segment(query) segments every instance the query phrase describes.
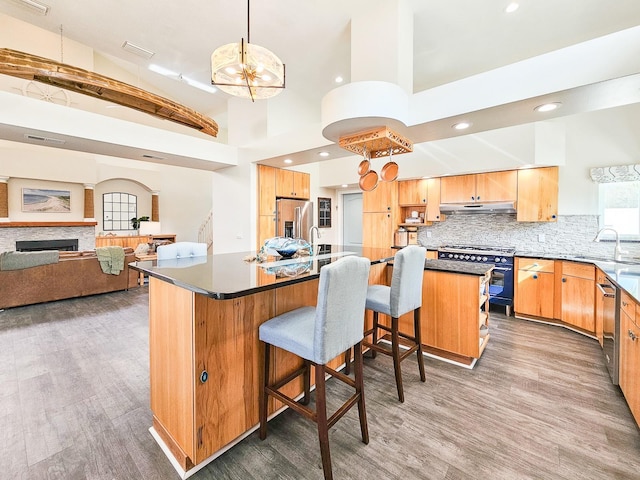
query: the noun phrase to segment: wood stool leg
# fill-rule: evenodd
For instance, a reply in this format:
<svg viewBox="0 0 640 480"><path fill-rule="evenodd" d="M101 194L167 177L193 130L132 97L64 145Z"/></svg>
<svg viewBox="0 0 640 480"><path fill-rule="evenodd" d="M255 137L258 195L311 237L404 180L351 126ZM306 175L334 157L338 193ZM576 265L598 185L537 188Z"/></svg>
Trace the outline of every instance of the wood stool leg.
<svg viewBox="0 0 640 480"><path fill-rule="evenodd" d="M398 325L398 318L392 317L391 321L392 325L391 324L392 348L392 354L397 388L398 396L400 402L404 402L404 397L402 379L399 344Z"/></svg>
<svg viewBox="0 0 640 480"><path fill-rule="evenodd" d="M378 326L378 312L374 311L373 314L373 333L372 344L375 345L377 344ZM373 349L371 349L371 358L376 358L377 354L377 352Z"/></svg>
<svg viewBox="0 0 640 480"><path fill-rule="evenodd" d="M311 363L307 360L305 360L305 371L303 375L304 397L299 401L303 405L308 405L310 401L310 379Z"/></svg>
<svg viewBox="0 0 640 480"><path fill-rule="evenodd" d="M350 348L345 352L344 357L345 365L344 372L347 376L348 375L350 374L351 354L351 348Z"/></svg>
<svg viewBox="0 0 640 480"><path fill-rule="evenodd" d="M268 400L268 396L266 390L269 380L270 347L270 344L264 343L264 360L263 377L262 388L260 389L259 400L259 416L260 420L259 437L262 441L267 437L267 422Z"/></svg>
<svg viewBox="0 0 640 480"><path fill-rule="evenodd" d="M369 442L369 437L365 406L363 372L362 346L360 342L354 346L354 373L355 377L356 391L359 396L358 407L360 423L362 439L363 443L368 444Z"/></svg>
<svg viewBox="0 0 640 480"><path fill-rule="evenodd" d="M325 480L333 480L330 454L326 405L325 376L325 370L324 365L315 365L316 387L316 410L317 424L320 447L322 461Z"/></svg>
<svg viewBox="0 0 640 480"><path fill-rule="evenodd" d="M424 382L426 381L425 369L424 364L424 358L421 341L421 335L420 312L420 308L417 308L414 312L414 335L417 345L418 345L417 354L420 376L421 381Z"/></svg>

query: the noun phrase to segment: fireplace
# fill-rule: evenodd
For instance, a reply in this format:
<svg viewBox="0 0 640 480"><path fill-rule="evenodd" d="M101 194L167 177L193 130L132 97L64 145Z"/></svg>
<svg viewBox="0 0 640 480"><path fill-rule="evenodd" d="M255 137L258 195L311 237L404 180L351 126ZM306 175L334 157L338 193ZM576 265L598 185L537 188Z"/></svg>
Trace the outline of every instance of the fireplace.
<svg viewBox="0 0 640 480"><path fill-rule="evenodd" d="M59 239L57 240L45 240L23 241L16 241L16 251L22 252L35 251L48 250L71 251L78 251L78 239Z"/></svg>

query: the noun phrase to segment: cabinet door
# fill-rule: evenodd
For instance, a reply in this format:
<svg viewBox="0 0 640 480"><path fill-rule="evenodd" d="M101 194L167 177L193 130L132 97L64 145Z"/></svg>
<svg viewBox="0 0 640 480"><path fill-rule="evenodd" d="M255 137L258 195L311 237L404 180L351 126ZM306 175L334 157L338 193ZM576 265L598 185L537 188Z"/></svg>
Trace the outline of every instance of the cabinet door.
<svg viewBox="0 0 640 480"><path fill-rule="evenodd" d="M415 180L398 181L398 201L399 205L406 205L410 206L415 205L422 205L427 204L427 179L413 179Z"/></svg>
<svg viewBox="0 0 640 480"><path fill-rule="evenodd" d="M517 170L507 171L485 173L476 175L476 201L486 202L509 201L516 201L517 195Z"/></svg>
<svg viewBox="0 0 640 480"><path fill-rule="evenodd" d="M263 246L265 241L270 238L275 237L275 215L260 215L258 218L258 236L257 251Z"/></svg>
<svg viewBox="0 0 640 480"><path fill-rule="evenodd" d="M620 315L620 353L619 376L619 384L631 411L636 421L640 426L640 329L637 322L638 316L634 315L636 321L628 314L628 310L621 308Z"/></svg>
<svg viewBox="0 0 640 480"><path fill-rule="evenodd" d="M367 192L363 192L363 212L392 212L392 206L396 204L397 193L397 182L386 182L380 181L374 190Z"/></svg>
<svg viewBox="0 0 640 480"><path fill-rule="evenodd" d="M441 203L467 203L475 201L476 197L476 175L459 175L461 176L441 177Z"/></svg>
<svg viewBox="0 0 640 480"><path fill-rule="evenodd" d="M276 205L275 206L276 194L276 168L263 165L258 165L258 215L275 215Z"/></svg>
<svg viewBox="0 0 640 480"><path fill-rule="evenodd" d="M427 205L426 220L433 222L442 220L440 211L441 193L441 178L431 178L426 180L427 184L427 192L428 198Z"/></svg>
<svg viewBox="0 0 640 480"><path fill-rule="evenodd" d="M534 271L535 270L518 270L514 299L514 308L517 313L552 319L553 313L554 273Z"/></svg>
<svg viewBox="0 0 640 480"><path fill-rule="evenodd" d="M525 169L517 171L518 177L517 206L517 221L536 222L543 222L556 221L557 217L558 195L558 167L544 167L546 168Z"/></svg>
<svg viewBox="0 0 640 480"><path fill-rule="evenodd" d="M388 248L393 245L393 233L394 227L392 215L389 213L380 212L376 213L363 213L363 221L362 230L363 246L367 247Z"/></svg>
<svg viewBox="0 0 640 480"><path fill-rule="evenodd" d="M561 320L571 325L575 326L591 333L595 333L595 283L593 279L588 279L563 275L561 288L562 294L562 307Z"/></svg>
<svg viewBox="0 0 640 480"><path fill-rule="evenodd" d="M310 199L310 175L306 173L302 172L293 172L294 184L294 196L299 199L306 200Z"/></svg>
<svg viewBox="0 0 640 480"><path fill-rule="evenodd" d="M289 170L283 169L277 169L276 178L276 189L276 197L295 198L294 183L294 172Z"/></svg>

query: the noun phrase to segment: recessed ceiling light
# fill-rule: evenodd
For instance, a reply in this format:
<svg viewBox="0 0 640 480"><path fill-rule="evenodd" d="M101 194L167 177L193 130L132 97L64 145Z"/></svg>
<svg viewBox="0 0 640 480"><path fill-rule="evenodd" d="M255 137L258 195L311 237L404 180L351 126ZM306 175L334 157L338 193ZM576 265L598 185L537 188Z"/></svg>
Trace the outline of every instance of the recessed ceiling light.
<svg viewBox="0 0 640 480"><path fill-rule="evenodd" d="M349 186L346 184L342 184L342 188L346 188Z"/></svg>
<svg viewBox="0 0 640 480"><path fill-rule="evenodd" d="M560 102L553 102L551 103L543 104L535 107L534 110L538 112L547 112L552 111L560 107L563 104Z"/></svg>
<svg viewBox="0 0 640 480"><path fill-rule="evenodd" d="M506 14L507 13L512 13L519 9L519 4L516 2L510 2L505 9Z"/></svg>
<svg viewBox="0 0 640 480"><path fill-rule="evenodd" d="M149 59L155 55L156 53L131 43L127 41L125 41L122 46L123 49L129 52L144 58Z"/></svg>
<svg viewBox="0 0 640 480"><path fill-rule="evenodd" d="M284 162L285 164L289 164L293 163L293 160L291 159L285 159Z"/></svg>
<svg viewBox="0 0 640 480"><path fill-rule="evenodd" d="M337 76L335 79L335 83L342 83L344 80L342 76Z"/></svg>
<svg viewBox="0 0 640 480"><path fill-rule="evenodd" d="M458 130L463 130L469 128L472 124L471 122L467 122L463 121L464 122L459 122L451 126L455 129Z"/></svg>
<svg viewBox="0 0 640 480"><path fill-rule="evenodd" d="M320 151L318 155L322 157L328 157L330 155L329 152L323 151L321 153Z"/></svg>

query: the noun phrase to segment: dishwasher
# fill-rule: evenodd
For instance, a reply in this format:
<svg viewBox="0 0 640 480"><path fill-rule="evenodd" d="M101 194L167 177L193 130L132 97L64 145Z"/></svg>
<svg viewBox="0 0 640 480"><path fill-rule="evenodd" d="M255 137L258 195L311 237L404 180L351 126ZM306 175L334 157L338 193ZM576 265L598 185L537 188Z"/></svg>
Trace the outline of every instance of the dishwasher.
<svg viewBox="0 0 640 480"><path fill-rule="evenodd" d="M602 346L606 365L612 381L614 385L619 385L619 379L618 371L619 365L619 344L620 340L619 315L619 296L617 288L605 277L604 282L596 284L598 288L600 297L601 312L603 324L603 342Z"/></svg>

